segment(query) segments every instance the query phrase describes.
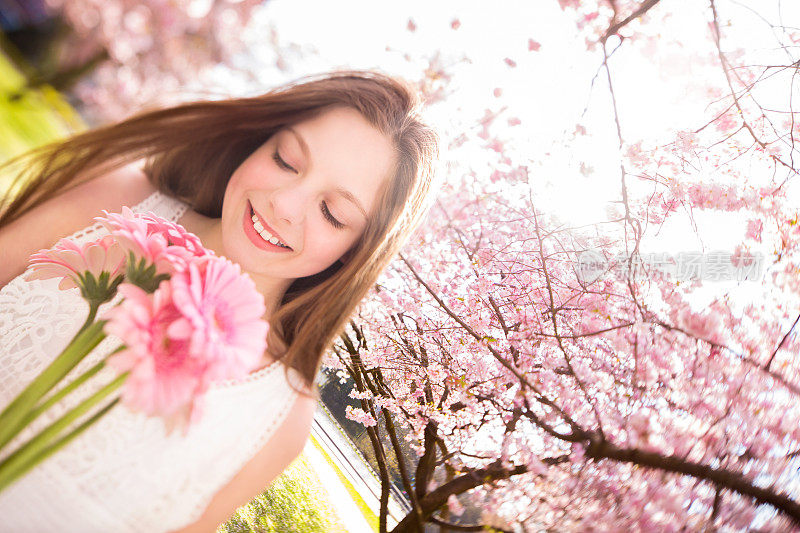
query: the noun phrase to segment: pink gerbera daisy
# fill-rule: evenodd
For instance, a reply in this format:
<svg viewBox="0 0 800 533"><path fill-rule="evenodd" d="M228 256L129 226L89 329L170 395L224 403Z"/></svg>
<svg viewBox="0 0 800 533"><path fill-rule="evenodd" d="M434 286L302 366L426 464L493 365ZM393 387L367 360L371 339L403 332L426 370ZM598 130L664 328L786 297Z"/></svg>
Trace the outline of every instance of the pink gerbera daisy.
<svg viewBox="0 0 800 533"><path fill-rule="evenodd" d="M30 256L31 273L27 280L41 279L62 278L58 288L64 290L80 287L85 297L90 300L106 301L114 292L114 279L123 274L125 263L124 252L112 237L106 236L98 240L80 245L66 238L59 240L53 248L40 250ZM101 278L103 272L108 273Z"/></svg>
<svg viewBox="0 0 800 533"><path fill-rule="evenodd" d="M95 217L96 221L100 222L119 243L126 252L132 252L136 257L145 259L148 263L155 264L159 272L169 272L171 264L163 255L169 243L162 235L149 233L147 222L137 217L128 207L124 206L122 210L122 214L112 213L102 210L106 217Z"/></svg>
<svg viewBox="0 0 800 533"><path fill-rule="evenodd" d="M108 312L105 332L118 336L125 344L125 349L108 357L107 364L121 372L131 372L124 384L122 400L132 410L171 419L191 411L197 397L204 392L202 377L208 365L203 359L194 357L189 353L187 340L173 337L170 327L182 316L173 303L171 281L162 281L157 290L151 295L132 284L124 283L118 289L125 299L121 304Z"/></svg>
<svg viewBox="0 0 800 533"><path fill-rule="evenodd" d="M199 257L212 254L202 246L198 237L187 231L180 225L159 217L153 213L137 214L124 205L121 214L104 211L105 217L95 217L96 221L100 222L119 243L126 252L131 252L139 260L144 259L146 263L155 265L156 273L161 274L184 269L192 257Z"/></svg>
<svg viewBox="0 0 800 533"><path fill-rule="evenodd" d="M192 353L205 359L210 363L206 378L213 381L243 377L256 368L261 360L266 347L267 322L261 319L266 310L263 298L249 277L241 273L240 267L223 257L209 256L192 262L185 271L174 274L172 278L174 303L184 318L176 323L173 330L176 336L181 335L188 341Z"/></svg>
<svg viewBox="0 0 800 533"><path fill-rule="evenodd" d="M184 271L175 272L170 280L163 280L152 295L131 284L122 284L119 290L126 298L119 306L109 312L106 331L119 337L127 345L123 350L109 357L108 364L119 370L131 372L124 385L123 400L132 409L163 417L169 428L179 425L185 427L199 418L201 397L211 383L220 380L242 378L257 367L266 348L267 323L262 319L265 309L263 299L251 279L241 272L239 267L225 258L210 255L195 258Z"/></svg>
<svg viewBox="0 0 800 533"><path fill-rule="evenodd" d="M213 254L213 252L203 247L199 238L195 235L189 232L181 225L159 217L151 212L138 215L140 219L145 221L147 225L147 232L151 234L160 234L166 238L170 246L177 246L184 249L193 256L198 257Z"/></svg>

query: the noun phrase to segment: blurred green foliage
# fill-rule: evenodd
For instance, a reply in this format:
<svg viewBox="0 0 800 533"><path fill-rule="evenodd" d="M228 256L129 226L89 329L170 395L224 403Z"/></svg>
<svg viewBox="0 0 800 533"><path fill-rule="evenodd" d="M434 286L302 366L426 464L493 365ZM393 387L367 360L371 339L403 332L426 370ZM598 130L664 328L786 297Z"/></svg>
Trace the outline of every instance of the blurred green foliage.
<svg viewBox="0 0 800 533"><path fill-rule="evenodd" d="M5 54L0 53L0 162L33 148L65 137L69 135L86 129L86 124L76 112L57 91L47 86L32 90L25 89L25 77ZM0 194L5 194L14 173L13 169L0 175Z"/></svg>
<svg viewBox="0 0 800 533"><path fill-rule="evenodd" d="M0 162L29 149L63 137L86 128L85 123L57 91L47 86L34 90L21 90L25 84L25 78L10 60L4 54L0 54Z"/></svg>
<svg viewBox="0 0 800 533"><path fill-rule="evenodd" d="M320 481L305 456L301 454L289 467L286 471L273 482L269 488L251 502L240 508L230 520L217 529L217 533L264 533L268 532L297 533L348 532L327 500L328 496Z"/></svg>
<svg viewBox="0 0 800 533"><path fill-rule="evenodd" d="M358 492L340 470L330 457L312 436L309 440L335 472L342 483L361 512L374 531L379 531L379 518L369 507Z"/></svg>

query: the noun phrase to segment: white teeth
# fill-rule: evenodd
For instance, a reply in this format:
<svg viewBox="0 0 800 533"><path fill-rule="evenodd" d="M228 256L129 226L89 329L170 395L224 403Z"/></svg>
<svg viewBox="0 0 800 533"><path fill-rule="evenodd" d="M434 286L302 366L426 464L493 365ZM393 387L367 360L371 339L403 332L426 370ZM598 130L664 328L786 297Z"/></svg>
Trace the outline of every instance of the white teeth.
<svg viewBox="0 0 800 533"><path fill-rule="evenodd" d="M270 242L271 244L278 245L287 248L289 248L281 242L264 229L261 223L255 215L252 216L253 225L256 230L262 238L266 241Z"/></svg>

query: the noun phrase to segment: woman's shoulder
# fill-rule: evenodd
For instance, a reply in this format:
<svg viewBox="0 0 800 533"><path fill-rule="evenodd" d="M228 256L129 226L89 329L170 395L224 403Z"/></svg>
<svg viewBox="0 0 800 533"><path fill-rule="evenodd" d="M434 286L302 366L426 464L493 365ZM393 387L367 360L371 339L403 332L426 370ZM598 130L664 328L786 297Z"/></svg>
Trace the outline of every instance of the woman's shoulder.
<svg viewBox="0 0 800 533"><path fill-rule="evenodd" d="M142 169L141 162L137 161L113 170L107 171L89 179L76 179L77 183L24 215L33 218L47 217L59 220L58 237L66 237L81 229L94 224L94 217L101 216L103 210L114 213L120 212L123 206L132 206L137 205L157 191L156 187L151 183ZM50 238L52 244L58 240Z"/></svg>
<svg viewBox="0 0 800 533"><path fill-rule="evenodd" d="M86 211L92 211L105 209L110 212L119 212L124 205L136 205L158 190L149 180L142 167L144 162L136 161L102 174L92 179L79 183L62 194L70 194L86 207Z"/></svg>

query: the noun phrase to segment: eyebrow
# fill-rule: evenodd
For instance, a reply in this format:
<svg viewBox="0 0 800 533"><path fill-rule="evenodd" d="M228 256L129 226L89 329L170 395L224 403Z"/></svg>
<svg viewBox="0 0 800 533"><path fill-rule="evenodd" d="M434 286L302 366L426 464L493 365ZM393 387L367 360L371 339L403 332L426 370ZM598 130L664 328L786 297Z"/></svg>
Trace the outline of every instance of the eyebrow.
<svg viewBox="0 0 800 533"><path fill-rule="evenodd" d="M341 187L337 187L335 191L344 198L354 204L366 219L369 218L365 210L355 195L351 192ZM311 161L310 151L307 144L301 135L294 129L290 126L287 126L287 130L293 134L297 140L306 158Z"/></svg>

